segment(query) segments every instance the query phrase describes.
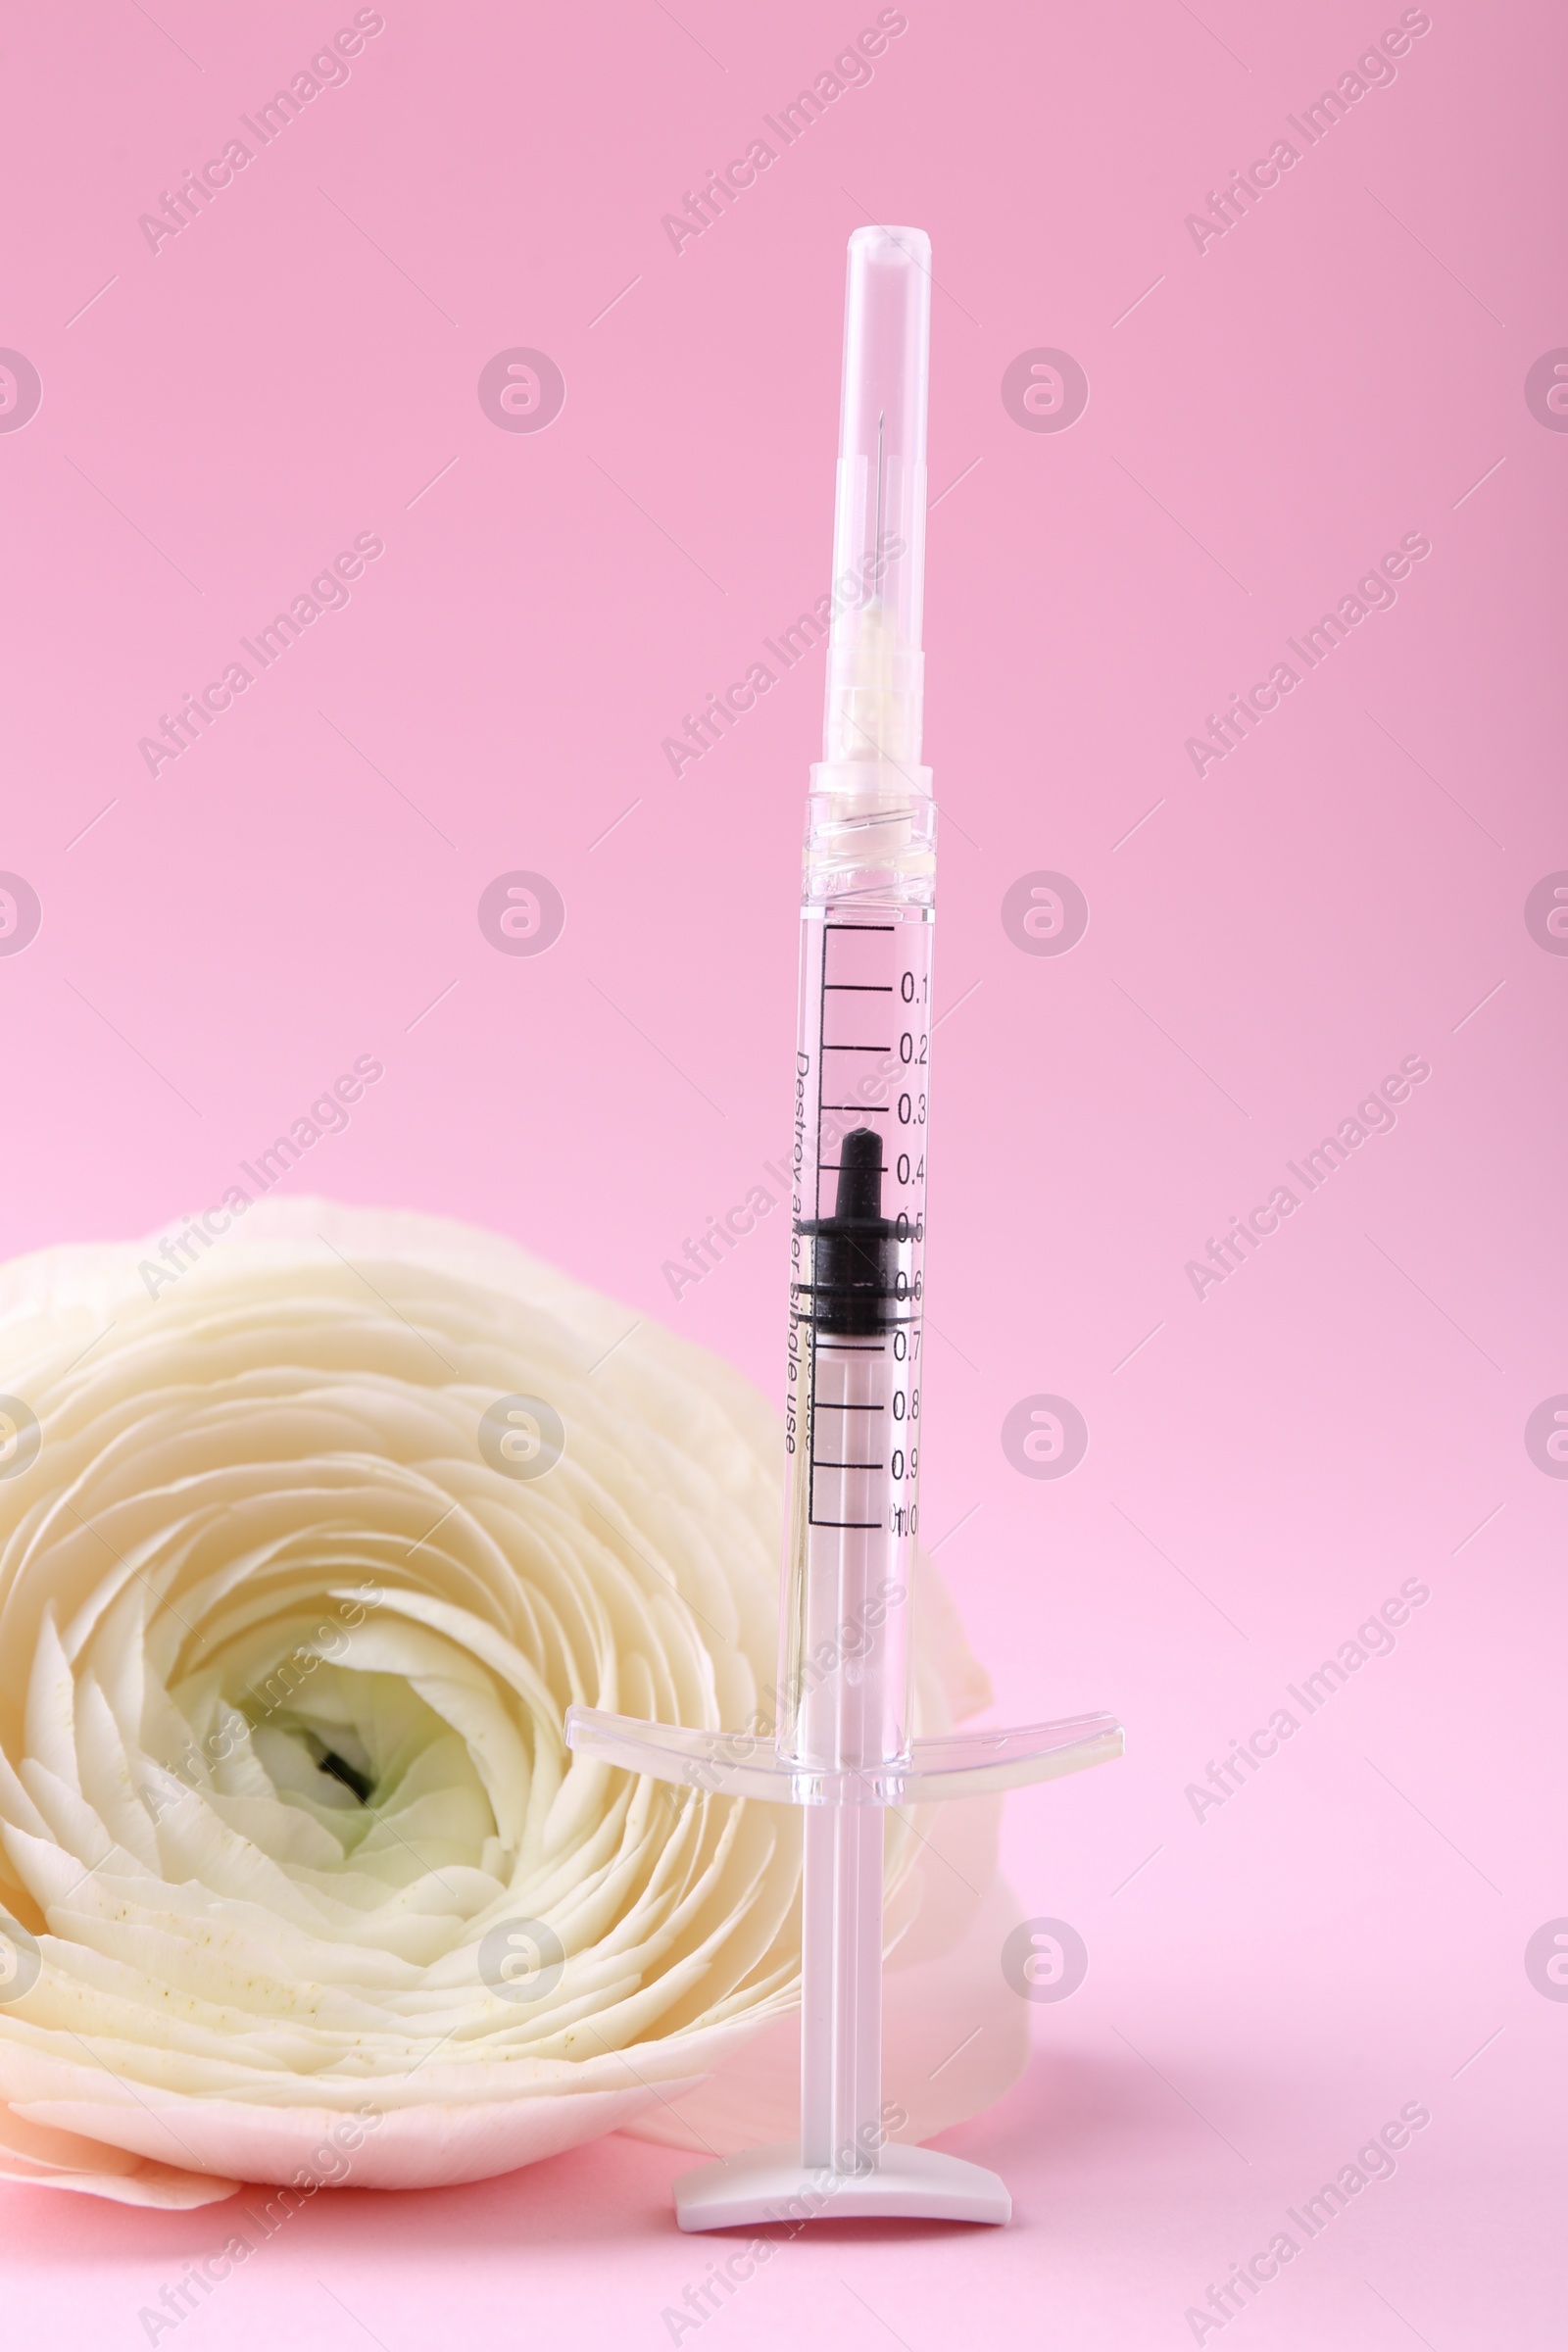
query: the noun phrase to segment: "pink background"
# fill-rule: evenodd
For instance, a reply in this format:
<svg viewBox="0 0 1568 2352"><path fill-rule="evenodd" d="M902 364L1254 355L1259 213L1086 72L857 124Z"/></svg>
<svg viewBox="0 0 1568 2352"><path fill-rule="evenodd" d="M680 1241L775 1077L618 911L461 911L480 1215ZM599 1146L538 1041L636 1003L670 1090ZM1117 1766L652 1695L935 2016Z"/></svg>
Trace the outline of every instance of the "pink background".
<svg viewBox="0 0 1568 2352"><path fill-rule="evenodd" d="M865 218L921 224L934 239L927 739L944 811L924 1515L1007 1721L1104 1703L1129 1723L1125 1763L1010 1802L1006 1852L1026 1911L1075 1925L1092 1966L1070 2001L1039 2005L1030 2077L952 2142L1005 2173L1018 2217L1004 2233L850 2226L799 2239L702 2331L704 2345L1007 2340L1134 2351L1194 2340L1184 2313L1410 2100L1431 2126L1233 2325L1253 2348L1559 2343L1567 2010L1527 1981L1526 1938L1567 1908L1560 1693L1564 1486L1526 1455L1526 1414L1568 1385L1561 1178L1564 961L1526 931L1526 893L1568 860L1559 730L1564 442L1526 407L1526 369L1567 338L1559 246L1563 28L1558 11L1434 0L1431 31L1236 227L1199 254L1184 220L1379 36L1396 5L990 9L909 0L907 31L710 229L675 254L660 221L876 17L860 0L545 11L394 1L352 70L155 256L137 220L353 17L346 4L97 6L18 17L9 37L1 338L40 371L43 405L0 449L5 705L1 861L39 893L43 929L0 973L6 1078L5 1250L156 1230L210 1202L361 1054L387 1073L289 1185L493 1225L733 1358L778 1395L787 1236L776 1213L676 1302L662 1266L759 1181L786 1139L801 793L819 740L820 655L804 662L677 782L660 745L826 587L844 241ZM319 2200L184 2327L180 2344L667 2343L662 2315L713 2258L669 2224L670 2154L618 2139L473 2190ZM18 2189L0 2192L15 2328L141 2342L136 2310L224 2234L222 2211L162 2217ZM386 554L193 748L150 777L136 744L364 530ZM1184 741L1412 530L1433 552L1239 750L1196 777ZM1408 1054L1432 1077L1236 1275L1198 1299L1183 1267ZM1185 1790L1412 1576L1431 1600L1240 1793L1197 1822ZM1071 874L1093 911L1070 955L1022 955L999 919L1007 886L1038 867ZM1061 1482L1021 1478L1000 1448L1005 1411L1038 1391L1080 1406L1090 1451ZM476 924L481 890L514 867L550 876L567 919L547 955L500 956ZM1071 352L1092 391L1069 432L1022 431L999 396L1007 363L1038 345ZM498 431L475 396L480 368L514 345L553 357L567 399L546 432Z"/></svg>

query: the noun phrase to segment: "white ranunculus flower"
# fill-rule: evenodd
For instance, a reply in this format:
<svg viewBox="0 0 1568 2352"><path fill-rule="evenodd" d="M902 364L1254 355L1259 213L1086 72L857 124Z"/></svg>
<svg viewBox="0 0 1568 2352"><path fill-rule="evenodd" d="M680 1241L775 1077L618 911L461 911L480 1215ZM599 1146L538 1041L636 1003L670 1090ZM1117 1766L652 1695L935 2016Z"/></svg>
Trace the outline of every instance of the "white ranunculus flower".
<svg viewBox="0 0 1568 2352"><path fill-rule="evenodd" d="M199 2205L246 2180L415 2187L489 2177L616 2129L718 2152L788 2135L796 2118L799 1818L792 1810L668 1788L568 1754L562 1720L571 1701L715 1729L747 1723L774 1676L782 1442L770 1408L724 1364L495 1238L437 1220L302 1202L256 1204L228 1237L149 1298L141 1246L61 1248L0 1271L0 2175L151 2205ZM1025 2025L997 1961L1014 1915L994 1875L995 1803L937 1808L891 1832L886 2078L918 2139L987 2103L1020 2071ZM923 1590L921 1730L938 1732L988 1695L933 1574Z"/></svg>

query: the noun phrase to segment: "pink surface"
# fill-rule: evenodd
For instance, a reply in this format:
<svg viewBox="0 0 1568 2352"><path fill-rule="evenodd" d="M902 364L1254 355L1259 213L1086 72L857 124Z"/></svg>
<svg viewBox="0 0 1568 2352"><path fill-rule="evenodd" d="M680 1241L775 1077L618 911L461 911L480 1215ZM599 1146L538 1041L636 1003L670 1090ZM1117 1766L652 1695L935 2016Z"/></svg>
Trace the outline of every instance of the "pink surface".
<svg viewBox="0 0 1568 2352"><path fill-rule="evenodd" d="M9 39L4 344L36 369L42 404L0 447L6 704L0 866L36 892L42 928L0 971L6 1059L5 1249L142 1232L211 1203L362 1054L387 1074L284 1183L490 1223L779 1385L786 1232L777 1208L677 1298L665 1264L768 1175L786 1141L800 799L819 738L820 652L785 666L763 649L826 589L844 241L868 217L924 225L934 240L928 745L945 814L924 1514L1007 1720L1112 1704L1130 1725L1125 1763L1009 1802L1008 1864L1030 1914L1070 1922L1091 1955L1082 1987L1039 2009L1032 2076L952 2142L1006 2174L1019 2213L1002 2234L852 2226L794 2241L701 2327L704 2344L1038 2342L1085 2347L1536 2347L1560 2342L1565 2002L1526 1942L1568 1909L1562 1841L1563 1476L1526 1418L1564 1393L1561 1059L1568 962L1547 918L1568 856L1560 778L1561 427L1561 17L1449 1L1315 144L1288 126L1402 17L1397 7L975 10L925 5L789 148L763 125L877 18L876 8L626 4L593 14L403 5L269 146L240 127L355 12L160 3L19 17ZM318 2199L181 2325L180 2342L659 2344L721 2249L672 2231L669 2154L618 2139L472 2190ZM0 2192L13 2328L80 2342L145 2341L137 2311L225 2235L224 2209L168 2217L17 2189ZM1021 1476L1002 1448L1004 1416L1042 1395L1076 1405L1090 1442L1068 1477ZM499 954L477 919L481 893L512 873L546 876L565 914L545 954ZM1070 876L1090 919L1068 954L1023 953L1002 921L1006 893L1034 873ZM239 649L363 533L384 549L267 670ZM1410 2103L1431 2121L1314 2238L1285 2220ZM1289 1171L1410 1056L1431 1071L1312 1193ZM237 134L256 152L200 216L153 248L138 219ZM720 741L674 773L662 741L758 662L782 674ZM199 740L152 772L138 742L235 660L256 674ZM1288 1694L1413 1581L1429 1594L1311 1715ZM677 253L662 218L759 136L777 159ZM1312 668L1287 646L1417 537L1429 551ZM1221 235L1189 226L1231 174L1287 138L1301 154ZM1219 2328L1185 2316L1283 2229L1301 2251ZM1299 681L1220 760L1187 745L1281 662ZM1298 1203L1222 1282L1186 1269L1281 1185ZM1282 1706L1299 1728L1220 1803L1188 1792ZM32 379L8 362L0 428L25 413Z"/></svg>

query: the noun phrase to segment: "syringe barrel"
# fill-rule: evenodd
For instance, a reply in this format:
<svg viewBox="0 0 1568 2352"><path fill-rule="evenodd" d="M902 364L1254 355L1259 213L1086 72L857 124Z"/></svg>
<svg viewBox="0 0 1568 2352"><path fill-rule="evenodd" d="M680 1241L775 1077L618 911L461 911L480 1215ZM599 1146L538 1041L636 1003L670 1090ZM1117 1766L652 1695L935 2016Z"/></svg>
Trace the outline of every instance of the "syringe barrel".
<svg viewBox="0 0 1568 2352"><path fill-rule="evenodd" d="M861 789L814 791L808 801L793 1154L792 1289L786 1418L790 1502L781 1606L778 1740L781 1751L808 1764L869 1767L909 1753L911 1575L918 1512L935 827L934 802L892 769L860 765Z"/></svg>
<svg viewBox="0 0 1568 2352"><path fill-rule="evenodd" d="M850 239L834 551L833 618L827 665L824 752L825 762L891 761L908 769L920 760L930 269L930 238L916 229L874 226L857 230Z"/></svg>

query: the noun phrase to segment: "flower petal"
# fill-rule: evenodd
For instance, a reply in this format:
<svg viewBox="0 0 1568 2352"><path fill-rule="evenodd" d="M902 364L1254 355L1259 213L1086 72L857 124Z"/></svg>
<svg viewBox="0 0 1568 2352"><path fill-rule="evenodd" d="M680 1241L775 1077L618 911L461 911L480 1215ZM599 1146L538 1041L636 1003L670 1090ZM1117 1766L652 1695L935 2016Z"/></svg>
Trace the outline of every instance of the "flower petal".
<svg viewBox="0 0 1568 2352"><path fill-rule="evenodd" d="M175 2205L230 2194L234 2180L422 2186L487 2177L618 2128L666 2136L795 2119L801 1823L793 1810L662 1787L568 1754L561 1724L574 1700L714 1730L753 1719L775 1667L781 1433L766 1403L726 1365L497 1239L436 1220L300 1201L250 1203L222 1241L188 1223L179 1247L57 1250L0 1270L0 1391L37 1417L41 1448L0 1475L0 2176ZM889 2081L921 2132L938 2129L1010 2080L1020 2029L1000 1988L992 1807L937 1808L889 1824ZM930 1641L916 1699L921 1730L939 1733L989 1695L938 1583L921 1569ZM975 2060L936 2050L957 2015L976 2018Z"/></svg>

